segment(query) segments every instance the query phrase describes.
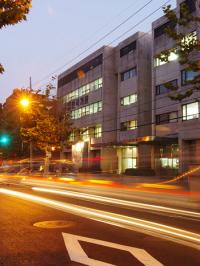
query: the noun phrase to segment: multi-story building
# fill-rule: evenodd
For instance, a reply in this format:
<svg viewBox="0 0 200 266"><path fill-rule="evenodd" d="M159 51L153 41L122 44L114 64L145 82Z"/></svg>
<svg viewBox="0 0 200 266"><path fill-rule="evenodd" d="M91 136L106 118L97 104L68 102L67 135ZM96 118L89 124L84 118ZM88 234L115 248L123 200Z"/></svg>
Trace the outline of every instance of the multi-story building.
<svg viewBox="0 0 200 266"><path fill-rule="evenodd" d="M173 173L186 170L195 164L200 163L200 157L199 153L200 143L199 103L200 96L200 92L193 93L192 96L185 98L182 102L171 100L169 95L173 94L169 89L169 83L178 88L182 93L188 89L187 81L192 80L198 73L187 69L187 66L179 64L178 58L176 51L175 42L169 37L165 31L166 27L172 26L165 16L163 16L152 23L153 33L153 59L154 63L152 81L153 86L152 88L153 108L152 106L153 119L152 123L154 125L152 135L156 136L154 144L155 163L154 168L162 174ZM200 33L198 23L194 23L188 27L184 28L180 26L177 26L177 32L187 34L183 41L186 41L191 38L195 40L200 39ZM177 16L181 16L180 7L184 1L192 14L199 15L198 1L192 0L180 1L182 0L177 0L177 6L175 10ZM169 50L168 62L161 61L158 57L165 50ZM194 55L197 61L200 59L199 53L198 53Z"/></svg>
<svg viewBox="0 0 200 266"><path fill-rule="evenodd" d="M73 131L70 138L72 146L69 150L66 150L66 154L71 155L80 168L100 170L108 171L117 167L116 165L117 162L114 148L107 145L110 143L115 143L117 139L116 126L117 128L117 114L116 99L117 95L116 78L114 70L115 62L115 57L114 48L110 47L104 46L81 61L60 75L58 79L58 91L57 93L62 105L61 108L62 113L69 113L71 117Z"/></svg>
<svg viewBox="0 0 200 266"><path fill-rule="evenodd" d="M71 117L73 130L71 137L71 147L66 151L80 167L104 171L114 171L122 174L127 168L141 168L154 169L156 174L169 175L186 170L196 164L200 164L199 150L200 146L200 116L199 107L200 91L197 91L190 96L180 102L172 100L169 96L169 84L179 88L181 93L188 89L187 81L193 79L198 73L187 69L187 66L179 64L176 44L167 34L165 30L169 25L173 27L173 23L168 21L164 15L152 23L152 34L137 32L114 47L103 47L87 57L60 75L58 79L58 96L61 101L61 110L63 114L69 113ZM200 33L199 26L195 22L189 27L176 26L177 32L186 34L183 41L193 40L200 40ZM177 5L175 12L181 17L180 6L185 2L191 13L200 16L199 0L177 0ZM169 50L168 61L163 61L160 57L165 50ZM200 60L200 53L193 54L193 59Z"/></svg>
<svg viewBox="0 0 200 266"><path fill-rule="evenodd" d="M117 120L117 139L118 171L119 173L123 172L128 168L135 168L140 167L151 168L151 145L146 143L151 139L151 107L152 103L151 98L151 55L152 39L150 34L139 32L123 41L116 47L116 71L118 79L117 82L117 114L118 112Z"/></svg>
<svg viewBox="0 0 200 266"><path fill-rule="evenodd" d="M140 165L144 164L144 159L139 160L141 153L149 163L151 159L149 146L145 148L143 144L151 134L151 126L148 121L151 120L151 35L144 33L137 33L132 36L115 47L103 47L60 75L58 79L58 97L62 103L62 113L70 113L74 130L71 136L72 146L72 157L78 163L80 167L106 171L124 172L128 168L134 168ZM140 149L138 143L141 142Z"/></svg>

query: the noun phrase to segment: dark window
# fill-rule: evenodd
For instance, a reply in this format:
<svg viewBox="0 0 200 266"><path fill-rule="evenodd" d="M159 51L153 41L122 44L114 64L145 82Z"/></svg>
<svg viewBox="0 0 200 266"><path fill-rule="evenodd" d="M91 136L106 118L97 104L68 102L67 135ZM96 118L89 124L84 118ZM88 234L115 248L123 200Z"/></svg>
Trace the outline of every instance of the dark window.
<svg viewBox="0 0 200 266"><path fill-rule="evenodd" d="M83 105L88 103L88 96L84 96L80 98L80 105Z"/></svg>
<svg viewBox="0 0 200 266"><path fill-rule="evenodd" d="M167 27L172 28L176 27L175 26L175 23L171 21L169 21L164 24L160 26L155 29L154 30L154 39L166 33L165 32L165 31Z"/></svg>
<svg viewBox="0 0 200 266"><path fill-rule="evenodd" d="M131 52L132 50L133 52L136 48L136 41L133 42L126 46L121 49L120 50L120 57L121 57Z"/></svg>
<svg viewBox="0 0 200 266"><path fill-rule="evenodd" d="M168 89L166 84L170 84L169 83L174 87L177 87L177 79L170 81L166 83L161 84L156 86L156 95L164 94L169 92L170 90Z"/></svg>
<svg viewBox="0 0 200 266"><path fill-rule="evenodd" d="M156 115L156 123L157 125L162 124L177 122L178 120L178 112L174 111L175 112L160 114L161 115Z"/></svg>
<svg viewBox="0 0 200 266"><path fill-rule="evenodd" d="M130 69L122 73L121 74L121 81L122 81L135 77L137 74L136 68L131 68L133 69Z"/></svg>
<svg viewBox="0 0 200 266"><path fill-rule="evenodd" d="M88 104L88 96L89 95L85 96L85 104Z"/></svg>
<svg viewBox="0 0 200 266"><path fill-rule="evenodd" d="M85 103L84 98L83 96L81 99L80 97L80 105L83 105Z"/></svg>
<svg viewBox="0 0 200 266"><path fill-rule="evenodd" d="M66 106L68 111L70 111L72 109L71 102L68 102Z"/></svg>
<svg viewBox="0 0 200 266"><path fill-rule="evenodd" d="M76 106L79 106L79 99L76 99Z"/></svg>
<svg viewBox="0 0 200 266"><path fill-rule="evenodd" d="M189 12L192 13L196 11L196 0L186 0L180 4L180 16L182 19L184 15L181 11L184 5L185 6L186 6Z"/></svg>
<svg viewBox="0 0 200 266"><path fill-rule="evenodd" d="M195 80L193 79L199 75L199 73L197 72L195 72L191 70L182 70L181 73L181 84L183 85L187 85L190 81Z"/></svg>
<svg viewBox="0 0 200 266"><path fill-rule="evenodd" d="M102 64L103 58L102 54L97 57L93 59L76 70L69 74L58 80L58 88L61 87L75 79L80 75L78 74L83 72L84 74L86 73L92 69Z"/></svg>
<svg viewBox="0 0 200 266"><path fill-rule="evenodd" d="M71 103L72 110L74 108L75 108L76 103L74 99Z"/></svg>

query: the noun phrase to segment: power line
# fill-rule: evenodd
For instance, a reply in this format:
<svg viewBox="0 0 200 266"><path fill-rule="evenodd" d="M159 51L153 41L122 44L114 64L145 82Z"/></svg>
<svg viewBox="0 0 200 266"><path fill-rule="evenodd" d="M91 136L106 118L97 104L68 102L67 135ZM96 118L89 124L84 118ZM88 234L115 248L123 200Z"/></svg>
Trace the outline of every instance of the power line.
<svg viewBox="0 0 200 266"><path fill-rule="evenodd" d="M131 18L137 14L153 1L154 0L150 0L152 1L149 1L139 9L130 16L124 21L117 26L112 30L106 34L97 41L91 45L83 51L80 54L73 58L69 61L57 69L48 76L53 75L58 71L65 67L72 62L78 58L93 47L94 46L104 39L109 35L115 31L122 25L126 23ZM170 0L168 0L158 8L151 13L139 22L133 26L128 30L112 41L107 44L107 46L111 45L112 44L129 32L133 29L139 25L151 16L157 12L157 11L170 2L172 1ZM46 83L42 85L41 86L47 85L46 84ZM36 83L33 84L36 85Z"/></svg>
<svg viewBox="0 0 200 266"><path fill-rule="evenodd" d="M118 37L106 45L108 46L112 44L118 40L126 34L142 23L147 19L157 12L159 10L164 6L170 2L172 1L170 0L167 1L159 7L152 12L147 16L145 17L139 22L133 26L128 30L124 33L122 34ZM78 55L63 66L59 68L62 68L67 65L73 60L73 61L79 57L80 55ZM111 55L105 58L104 57L104 61L108 58L112 56L112 53ZM44 86L48 83L45 83L40 86L40 87ZM81 56L84 53L84 52L85 51L81 52ZM52 74L52 75L56 73L54 72L50 74ZM144 35L147 34L146 32ZM56 71L58 71L57 69Z"/></svg>

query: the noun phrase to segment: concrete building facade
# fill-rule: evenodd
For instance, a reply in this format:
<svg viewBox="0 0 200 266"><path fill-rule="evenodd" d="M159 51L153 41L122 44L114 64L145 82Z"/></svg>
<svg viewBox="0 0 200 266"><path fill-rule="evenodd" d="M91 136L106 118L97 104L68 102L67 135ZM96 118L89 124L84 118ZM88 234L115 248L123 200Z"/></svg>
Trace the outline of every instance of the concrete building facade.
<svg viewBox="0 0 200 266"><path fill-rule="evenodd" d="M149 34L138 32L115 47L103 47L60 75L58 79L58 90L57 95L61 102L61 113L70 113L72 121L73 132L71 136L71 142L72 148L66 151L80 167L86 170L96 170L122 173L128 168L135 168L145 162L141 159L144 153L149 164L151 160L150 149L143 144L151 134L151 125L147 122L151 120L151 38ZM147 157L147 149L149 150Z"/></svg>
<svg viewBox="0 0 200 266"><path fill-rule="evenodd" d="M188 70L187 71L187 66L179 64L174 41L165 33L165 28L170 25L166 17L164 16L153 22L152 26L153 46L153 62L152 89L153 109L152 107L153 119L152 124L154 125L152 135L156 136L154 144L154 151L155 163L154 168L161 174L173 174L187 170L195 165L200 163L199 145L200 135L199 112L199 100L200 95L199 91L195 92L192 96L188 97L181 102L172 100L170 99L169 95L173 94L165 85L170 82L175 87L177 86L182 93L188 89L187 81L192 80L198 73ZM186 39L191 38L195 40L200 39L200 33L198 23L193 23L187 29L180 26L177 28L177 32L186 34ZM178 0L176 10L177 16L180 16L180 7L183 2L187 4L191 13L195 15L199 16L199 12L198 1L193 0L185 1ZM170 53L168 58L169 62L162 62L157 56L161 54L163 50L169 50ZM193 59L198 60L200 59L200 54L196 52Z"/></svg>
<svg viewBox="0 0 200 266"><path fill-rule="evenodd" d="M57 95L61 102L61 113L71 115L73 131L70 138L71 146L65 150L66 156L71 157L78 167L87 170L123 173L128 169L153 169L157 175L173 175L186 170L200 163L200 121L200 91L196 91L189 97L180 102L171 100L169 96L169 90L166 85L170 83L182 92L188 89L187 81L193 79L197 73L187 70L186 66L179 64L175 43L165 32L166 27L171 25L166 17L162 16L152 23L152 34L138 32L121 42L115 47L104 46L58 76L58 88ZM180 7L183 2L187 4L191 13L200 16L199 0L177 0L177 6L175 11L180 17ZM196 21L187 30L177 26L177 32L187 33L185 41L189 38L200 40L200 31ZM164 62L158 57L164 50L169 50L168 62ZM195 60L200 60L200 53L195 53Z"/></svg>

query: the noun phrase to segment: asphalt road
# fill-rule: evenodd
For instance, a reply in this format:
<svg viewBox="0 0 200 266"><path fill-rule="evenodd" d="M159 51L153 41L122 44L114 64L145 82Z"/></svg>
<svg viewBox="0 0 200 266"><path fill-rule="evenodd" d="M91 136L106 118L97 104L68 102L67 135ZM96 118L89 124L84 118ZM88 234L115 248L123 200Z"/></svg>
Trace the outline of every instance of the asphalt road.
<svg viewBox="0 0 200 266"><path fill-rule="evenodd" d="M191 266L200 265L200 219L196 210L180 213L178 209L158 209L145 205L132 205L125 202L118 202L106 193L104 196L102 188L100 198L96 197L85 189L81 192L66 187L55 191L41 191L41 185L38 190L33 190L31 186L19 184L5 184L0 184L0 266L25 265L90 265L121 265L125 266L132 265L145 265L154 266L158 265ZM49 221L48 223L37 223ZM118 199L125 198L118 196Z"/></svg>

